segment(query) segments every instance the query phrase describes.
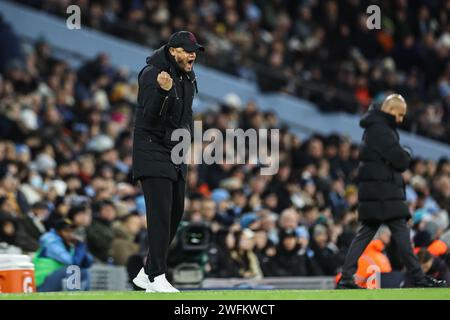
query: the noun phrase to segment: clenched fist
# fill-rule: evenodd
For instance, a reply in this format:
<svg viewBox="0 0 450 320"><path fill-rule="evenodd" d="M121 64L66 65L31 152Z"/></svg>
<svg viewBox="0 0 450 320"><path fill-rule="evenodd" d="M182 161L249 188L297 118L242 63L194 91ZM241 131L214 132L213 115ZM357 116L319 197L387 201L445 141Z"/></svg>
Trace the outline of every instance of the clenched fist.
<svg viewBox="0 0 450 320"><path fill-rule="evenodd" d="M163 71L159 73L157 77L157 81L160 86L163 90L169 91L172 87L173 83L173 79L171 77L167 72Z"/></svg>

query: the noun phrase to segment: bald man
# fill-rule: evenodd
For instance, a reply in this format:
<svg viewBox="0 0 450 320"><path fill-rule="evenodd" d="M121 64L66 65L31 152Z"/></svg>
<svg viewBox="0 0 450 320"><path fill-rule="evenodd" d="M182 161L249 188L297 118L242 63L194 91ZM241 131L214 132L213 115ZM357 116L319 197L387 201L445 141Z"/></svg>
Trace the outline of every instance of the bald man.
<svg viewBox="0 0 450 320"><path fill-rule="evenodd" d="M364 131L360 148L360 165L358 175L358 193L359 199L358 210L361 226L352 242L343 265L342 276L337 286L338 289L357 289L361 288L355 283L354 276L359 258L382 224L388 226L392 234L392 239L398 249L398 253L403 261L416 287L439 287L447 285L444 281L439 281L424 274L417 258L413 253L407 221L410 217L409 209L405 202L406 198L404 182L401 173L409 167L411 156L409 152L401 147L396 126L402 123L407 111L407 105L404 98L398 94L391 94L385 98L381 106L377 108L372 106L362 118L360 124ZM368 279L357 279L363 281Z"/></svg>

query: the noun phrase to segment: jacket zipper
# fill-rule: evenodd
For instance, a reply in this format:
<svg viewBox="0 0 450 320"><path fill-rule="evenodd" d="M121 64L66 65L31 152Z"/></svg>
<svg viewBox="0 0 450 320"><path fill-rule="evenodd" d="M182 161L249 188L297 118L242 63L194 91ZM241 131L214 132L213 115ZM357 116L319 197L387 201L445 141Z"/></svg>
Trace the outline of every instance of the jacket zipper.
<svg viewBox="0 0 450 320"><path fill-rule="evenodd" d="M198 90L196 78L195 76L191 81L195 88L196 93L198 94ZM189 76L188 79L190 80Z"/></svg>
<svg viewBox="0 0 450 320"><path fill-rule="evenodd" d="M162 106L159 113L159 116L161 116L167 101L168 97L167 95L164 99Z"/></svg>

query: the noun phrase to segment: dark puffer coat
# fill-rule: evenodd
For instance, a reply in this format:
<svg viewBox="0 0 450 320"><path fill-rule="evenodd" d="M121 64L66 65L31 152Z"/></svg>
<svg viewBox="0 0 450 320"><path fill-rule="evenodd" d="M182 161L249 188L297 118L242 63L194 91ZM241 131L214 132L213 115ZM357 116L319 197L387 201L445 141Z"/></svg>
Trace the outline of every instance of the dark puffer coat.
<svg viewBox="0 0 450 320"><path fill-rule="evenodd" d="M182 177L186 179L187 168L186 164L181 164L178 168L171 160L171 149L178 143L171 140L171 134L175 129L184 128L193 133L192 104L195 92L197 92L196 78L193 71L186 73L179 69L166 45L155 51L153 55L147 58L147 65L142 70L139 75L138 107L135 116L133 147L133 179L137 180L143 177L163 177L175 180L179 179L177 169L182 173ZM162 90L157 82L157 76L162 70L169 73L174 81L171 91Z"/></svg>
<svg viewBox="0 0 450 320"><path fill-rule="evenodd" d="M399 136L396 130L395 117L378 109L370 109L362 118L360 122L360 126L365 129L360 150L360 165L358 174L359 216L360 221L369 220L374 220L383 221L398 218L406 218L411 217L406 203L405 186L401 173L408 168L411 160L410 153L402 148L399 142Z"/></svg>

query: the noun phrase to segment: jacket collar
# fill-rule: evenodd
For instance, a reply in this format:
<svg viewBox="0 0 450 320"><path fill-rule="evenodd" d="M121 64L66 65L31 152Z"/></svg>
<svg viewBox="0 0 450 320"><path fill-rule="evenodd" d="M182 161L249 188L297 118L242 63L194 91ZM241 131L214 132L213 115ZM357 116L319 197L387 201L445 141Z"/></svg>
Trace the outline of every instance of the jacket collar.
<svg viewBox="0 0 450 320"><path fill-rule="evenodd" d="M147 57L146 62L159 68L160 69L170 73L171 74L176 77L178 77L181 75L185 75L188 80L194 83L196 78L195 73L193 70L187 73L180 69L178 65L175 61L173 57L169 53L167 44L163 46L156 50L154 52L151 56Z"/></svg>
<svg viewBox="0 0 450 320"><path fill-rule="evenodd" d="M387 124L392 127L395 128L396 128L397 125L395 116L392 115L388 113L384 112L380 110L380 112L382 115L386 123Z"/></svg>
<svg viewBox="0 0 450 320"><path fill-rule="evenodd" d="M360 126L363 128L366 128L374 124L379 123L383 123L395 129L397 125L396 122L395 116L392 115L384 112L378 109L371 109L365 114L364 114L360 122Z"/></svg>

